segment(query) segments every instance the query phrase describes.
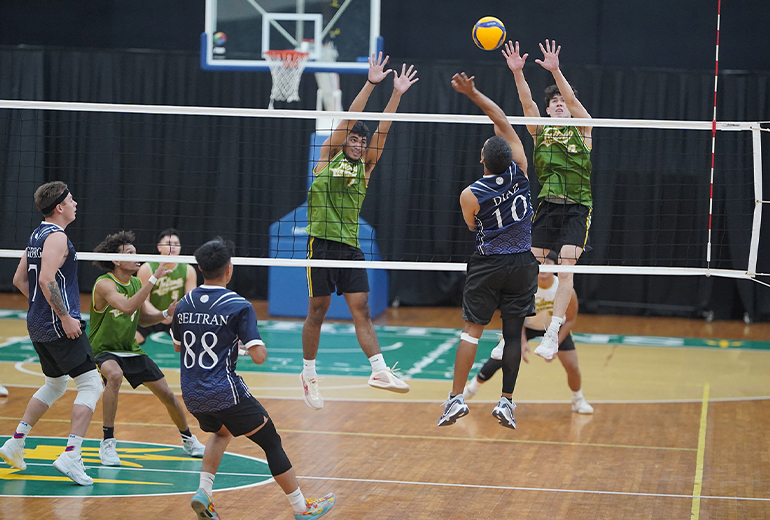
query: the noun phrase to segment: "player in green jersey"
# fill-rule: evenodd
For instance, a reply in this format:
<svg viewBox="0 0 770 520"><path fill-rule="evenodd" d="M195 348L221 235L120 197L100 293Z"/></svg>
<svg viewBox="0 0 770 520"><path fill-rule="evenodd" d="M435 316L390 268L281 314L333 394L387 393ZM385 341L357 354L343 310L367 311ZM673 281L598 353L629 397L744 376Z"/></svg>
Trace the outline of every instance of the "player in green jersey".
<svg viewBox="0 0 770 520"><path fill-rule="evenodd" d="M182 444L186 453L194 457L202 457L205 448L189 430L185 409L169 387L162 372L137 343L135 337L137 325L152 325L172 316L177 304L174 300L166 311L151 310L147 300L153 287L171 272L165 264L158 266L145 285L135 275L140 266L139 262L113 261L94 261L95 266L107 272L96 280L92 295L91 318L88 335L96 361L105 384L102 402L103 406L103 426L104 438L101 442L99 452L102 466L120 466L121 462L117 453L114 428L120 387L124 376L134 389L143 383L163 404L182 435ZM134 233L130 231L121 231L106 237L96 248L94 252L107 253L135 254Z"/></svg>
<svg viewBox="0 0 770 520"><path fill-rule="evenodd" d="M371 174L383 150L392 121L381 121L370 142L367 128L364 122L348 119L342 121L322 145L319 161L313 170L315 177L308 194L308 259L364 260L364 253L359 249L358 232L359 215ZM352 316L359 344L371 363L372 369L369 386L402 393L409 391L409 386L396 376L385 363L371 319L368 303L369 286L365 269L308 267L309 309L303 329L303 370L300 376L306 404L315 410L323 407L323 400L318 389L315 363L323 321L331 303L331 292L344 295ZM394 77L393 91L383 113L395 113L403 95L418 79L412 65L407 69L404 63L400 75L391 69L383 70L389 58L383 56L371 56L367 81L350 106L349 112L362 112L373 89L392 72Z"/></svg>
<svg viewBox="0 0 770 520"><path fill-rule="evenodd" d="M590 153L592 146L590 115L577 98L576 91L572 88L559 68L559 55L561 48L553 41L547 41L540 46L544 59L534 61L551 72L556 83L545 90L546 113L553 118L578 118L582 120L579 124L562 126L540 125L528 125L527 127L535 142L534 161L538 178L542 187L532 226L532 251L541 263L552 248L558 251L559 265L575 265L586 247L592 212L592 202L590 181L591 169ZM534 352L550 361L558 351L558 333L565 316L573 289L573 273L560 272L558 289L554 302L553 317L540 344ZM524 77L523 68L528 54L520 55L518 41L514 44L509 41L502 52L513 74L524 114L528 117L540 117L540 112Z"/></svg>
<svg viewBox="0 0 770 520"><path fill-rule="evenodd" d="M164 310L168 309L172 301L178 301L186 294L197 286L197 275L192 265L181 263L173 264L167 263L166 265L172 272L158 280L158 284L152 288L149 299L150 310ZM181 243L178 231L172 227L161 231L158 238L157 249L160 254L176 256L181 254ZM136 340L140 345L144 343L146 337L155 332L169 332L171 325L171 316L156 325L145 327L140 325L137 329ZM147 262L141 266L137 274L143 285L146 284L152 274L160 265L156 262Z"/></svg>

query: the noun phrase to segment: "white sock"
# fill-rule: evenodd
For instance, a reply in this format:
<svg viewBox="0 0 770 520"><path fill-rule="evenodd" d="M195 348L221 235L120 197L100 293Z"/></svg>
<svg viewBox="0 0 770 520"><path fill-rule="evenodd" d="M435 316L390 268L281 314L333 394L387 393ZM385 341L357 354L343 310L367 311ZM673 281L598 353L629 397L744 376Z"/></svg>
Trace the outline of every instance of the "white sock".
<svg viewBox="0 0 770 520"><path fill-rule="evenodd" d="M306 501L299 487L295 491L286 495L294 511L298 512L302 512L306 510L307 506Z"/></svg>
<svg viewBox="0 0 770 520"><path fill-rule="evenodd" d="M583 397L582 389L578 389L580 390L574 391L572 393L572 397L573 401L576 401L584 398Z"/></svg>
<svg viewBox="0 0 770 520"><path fill-rule="evenodd" d="M556 332L558 332L561 326L565 319L554 316L553 316L550 324L548 328L548 330L553 330Z"/></svg>
<svg viewBox="0 0 770 520"><path fill-rule="evenodd" d="M213 495L213 486L215 475L211 473L205 472L201 472L200 477L200 482L199 487L203 489L211 496Z"/></svg>
<svg viewBox="0 0 770 520"><path fill-rule="evenodd" d="M479 381L478 377L473 377L469 384L470 389L474 392L478 392L479 389L482 383Z"/></svg>
<svg viewBox="0 0 770 520"><path fill-rule="evenodd" d="M18 426L13 437L17 442L21 443L22 447L24 445L26 436L28 435L31 429L30 425L22 421L20 421Z"/></svg>
<svg viewBox="0 0 770 520"><path fill-rule="evenodd" d="M387 369L387 365L386 365L384 360L384 356L380 353L372 356L368 358L370 362L373 372Z"/></svg>
<svg viewBox="0 0 770 520"><path fill-rule="evenodd" d="M81 450L83 439L83 437L77 436L70 433L68 440L67 446L65 450L70 456L75 457L81 457Z"/></svg>
<svg viewBox="0 0 770 520"><path fill-rule="evenodd" d="M316 361L314 358L313 360L303 359L303 372L306 378L313 378L317 377L316 368Z"/></svg>

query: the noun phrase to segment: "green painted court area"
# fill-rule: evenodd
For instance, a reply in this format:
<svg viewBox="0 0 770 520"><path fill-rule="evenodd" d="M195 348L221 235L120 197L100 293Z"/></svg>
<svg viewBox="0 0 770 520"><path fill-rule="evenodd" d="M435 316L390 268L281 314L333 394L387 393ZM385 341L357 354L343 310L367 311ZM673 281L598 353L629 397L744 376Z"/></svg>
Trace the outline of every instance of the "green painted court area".
<svg viewBox="0 0 770 520"><path fill-rule="evenodd" d="M66 438L27 437L25 447L26 470L22 471L0 462L0 497L22 496L29 497L115 496L146 496L194 493L198 488L202 460L188 457L180 446L124 441L119 441L117 450L122 462L121 467L106 467L100 465L98 440L84 440L82 451L86 471L94 480L94 486L79 486L53 468L52 464L66 447ZM266 461L230 453L225 453L218 471L214 490L227 490L264 484L272 479ZM7 437L0 437L0 442L4 442Z"/></svg>
<svg viewBox="0 0 770 520"><path fill-rule="evenodd" d="M460 329L390 326L375 326L388 365L397 361L402 374L414 379L451 380L454 360L454 348L459 341ZM298 373L302 368L301 334L303 323L299 321L265 321L259 323L260 332L268 350L268 361L262 365L256 365L247 357L240 357L237 370L244 372ZM371 372L370 364L358 345L353 324L323 324L317 364L320 370L330 375L368 376ZM572 337L577 344L640 346L683 348L770 350L770 342L712 339L575 333ZM179 369L179 354L175 353L170 337L164 333L156 333L149 337L143 348L162 369ZM0 361L13 362L26 361L36 364L37 358L28 337L11 338L0 346ZM486 330L480 341L475 368L481 366L496 343L498 331ZM0 311L0 319L25 319L25 313L21 311Z"/></svg>

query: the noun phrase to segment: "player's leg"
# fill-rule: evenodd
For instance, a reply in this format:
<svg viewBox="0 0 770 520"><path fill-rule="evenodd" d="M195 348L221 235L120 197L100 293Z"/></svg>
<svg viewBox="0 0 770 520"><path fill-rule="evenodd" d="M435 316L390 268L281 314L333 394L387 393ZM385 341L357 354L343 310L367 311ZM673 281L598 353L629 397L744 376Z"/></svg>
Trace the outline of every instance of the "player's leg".
<svg viewBox="0 0 770 520"><path fill-rule="evenodd" d="M460 418L465 417L470 411L464 401L463 392L476 356L478 343L485 326L467 321L461 334L461 338L456 351L452 390L443 405L444 411L438 421L438 426L445 426L454 424Z"/></svg>
<svg viewBox="0 0 770 520"><path fill-rule="evenodd" d="M516 407L512 400L512 396L518 376L521 360L521 352L522 330L524 323L524 317L503 318L503 334L505 343L502 362L503 378L501 397L498 403L492 411L492 415L497 418L501 425L508 428L515 429L516 423L513 412Z"/></svg>
<svg viewBox="0 0 770 520"><path fill-rule="evenodd" d="M308 315L303 326L302 335L303 359L303 370L300 374L300 381L303 388L303 395L305 403L310 407L317 410L323 408L323 400L318 387L318 377L316 371L316 359L320 337L321 327L332 300L328 293L324 296L313 296L309 297ZM312 286L313 282L309 274L308 283ZM316 280L322 276L320 273L315 273Z"/></svg>
<svg viewBox="0 0 770 520"><path fill-rule="evenodd" d="M388 367L384 359L372 321L368 300L368 282L365 282L366 292L347 292L343 293L352 316L358 342L370 363L372 370L368 383L372 387L400 393L405 393L409 391L410 387L396 375L392 369ZM364 288L363 283L357 285L354 283L356 278L365 277L367 273L362 269L348 269L344 287L351 287Z"/></svg>
<svg viewBox="0 0 770 520"><path fill-rule="evenodd" d="M181 402L168 385L165 376L153 381L144 381L143 383L160 401L166 408L170 417L180 432L182 445L185 452L190 456L199 458L204 456L205 450L205 446L190 432L185 409ZM147 356L143 356L148 367L147 373L154 375L158 373L162 374L153 361Z"/></svg>
<svg viewBox="0 0 770 520"><path fill-rule="evenodd" d="M213 494L213 485L216 473L221 462L224 453L226 449L233 437L224 425L220 426L218 430L212 433L207 442L204 453L202 463L199 488L193 496L191 500L191 506L198 516L199 520L215 520L220 518L214 507L212 498ZM200 423L203 429L205 419L199 418Z"/></svg>
<svg viewBox="0 0 770 520"><path fill-rule="evenodd" d="M503 363L502 359L497 359L490 357L485 363L479 371L464 388L463 395L464 399L468 400L475 396L478 392L481 385L487 381L499 370L503 367ZM504 344L504 339L499 342Z"/></svg>
<svg viewBox="0 0 770 520"><path fill-rule="evenodd" d="M572 393L572 411L583 414L590 414L594 412L593 408L585 399L582 392L582 375L579 367L577 354L570 334L560 346L558 354L559 359L565 369L567 376L568 385Z"/></svg>

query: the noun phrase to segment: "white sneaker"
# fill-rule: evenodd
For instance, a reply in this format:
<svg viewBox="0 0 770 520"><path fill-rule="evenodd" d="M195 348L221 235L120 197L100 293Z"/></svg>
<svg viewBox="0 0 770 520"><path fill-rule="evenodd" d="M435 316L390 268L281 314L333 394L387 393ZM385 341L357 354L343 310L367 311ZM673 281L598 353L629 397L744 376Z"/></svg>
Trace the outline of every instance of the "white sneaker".
<svg viewBox="0 0 770 520"><path fill-rule="evenodd" d="M454 424L459 419L469 414L469 408L465 403L462 394L452 397L450 397L441 405L444 406L444 411L438 422L438 426L445 426Z"/></svg>
<svg viewBox="0 0 770 520"><path fill-rule="evenodd" d="M497 360L502 360L504 351L505 342L502 336L499 333L498 337L499 341L492 351L490 357Z"/></svg>
<svg viewBox="0 0 770 520"><path fill-rule="evenodd" d="M398 393L409 393L410 387L396 375L396 364L392 368L388 368L381 370L372 373L367 383L372 387L391 391Z"/></svg>
<svg viewBox="0 0 770 520"><path fill-rule="evenodd" d="M24 444L19 442L12 437L4 443L4 444L0 449L0 457L9 465L21 470L26 470L26 464L24 460Z"/></svg>
<svg viewBox="0 0 770 520"><path fill-rule="evenodd" d="M516 407L515 403L502 396L492 412L493 416L498 419L499 424L507 428L516 429L516 422L513 413L513 411Z"/></svg>
<svg viewBox="0 0 770 520"><path fill-rule="evenodd" d="M549 328L545 333L542 341L539 346L535 348L534 353L542 357L547 360L551 360L557 354L559 346L558 343L558 332Z"/></svg>
<svg viewBox="0 0 770 520"><path fill-rule="evenodd" d="M93 479L85 473L86 471L80 456L74 457L65 451L59 456L53 464L55 469L69 478L79 485L84 486L89 486L93 485Z"/></svg>
<svg viewBox="0 0 770 520"><path fill-rule="evenodd" d="M121 462L116 450L116 438L111 438L109 439L105 439L100 442L99 455L101 464L105 466L121 466Z"/></svg>
<svg viewBox="0 0 770 520"><path fill-rule="evenodd" d="M203 458L205 450L205 445L198 441L197 437L194 435L189 438L182 438L182 444L183 448L187 455L197 458Z"/></svg>
<svg viewBox="0 0 770 520"><path fill-rule="evenodd" d="M594 414L594 408L582 397L576 400L573 400L572 405L572 411L581 414Z"/></svg>
<svg viewBox="0 0 770 520"><path fill-rule="evenodd" d="M309 378L305 378L304 372L301 372L299 376L303 389L303 395L305 403L310 407L316 410L320 410L323 406L324 403L318 387L318 377Z"/></svg>
<svg viewBox="0 0 770 520"><path fill-rule="evenodd" d="M7 388L0 384L0 397L7 397L9 394L9 392Z"/></svg>

